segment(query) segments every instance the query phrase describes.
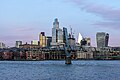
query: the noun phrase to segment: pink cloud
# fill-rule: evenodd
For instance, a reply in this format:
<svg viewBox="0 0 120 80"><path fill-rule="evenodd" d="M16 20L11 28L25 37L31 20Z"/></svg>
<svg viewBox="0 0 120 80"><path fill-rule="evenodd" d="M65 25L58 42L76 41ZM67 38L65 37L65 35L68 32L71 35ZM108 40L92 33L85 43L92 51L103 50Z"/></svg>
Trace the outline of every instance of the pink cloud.
<svg viewBox="0 0 120 80"><path fill-rule="evenodd" d="M96 15L100 16L105 20L113 21L117 21L120 20L120 9L116 9L111 7L108 7L104 5L88 4L90 5L87 5L81 8L87 12L92 13Z"/></svg>

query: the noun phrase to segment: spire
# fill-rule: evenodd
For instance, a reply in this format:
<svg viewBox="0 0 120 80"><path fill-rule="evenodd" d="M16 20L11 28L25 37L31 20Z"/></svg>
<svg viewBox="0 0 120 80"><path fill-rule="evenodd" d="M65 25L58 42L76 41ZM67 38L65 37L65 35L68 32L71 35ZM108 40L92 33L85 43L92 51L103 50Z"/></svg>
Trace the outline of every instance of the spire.
<svg viewBox="0 0 120 80"><path fill-rule="evenodd" d="M74 38L74 35L73 30L70 25L70 31L69 36L70 38Z"/></svg>

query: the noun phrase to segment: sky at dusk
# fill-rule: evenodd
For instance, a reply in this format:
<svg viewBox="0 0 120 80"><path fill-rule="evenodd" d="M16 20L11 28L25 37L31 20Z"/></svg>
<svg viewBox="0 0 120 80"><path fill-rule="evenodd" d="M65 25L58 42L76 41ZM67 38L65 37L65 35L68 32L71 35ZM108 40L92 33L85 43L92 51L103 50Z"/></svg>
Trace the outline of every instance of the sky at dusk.
<svg viewBox="0 0 120 80"><path fill-rule="evenodd" d="M19 40L23 41L23 43L27 42L29 43L33 40L37 40L40 38L38 37L40 32L45 32L46 36L51 36L52 32L53 22L55 18L59 18L58 19L60 23L60 28L66 27L67 29L68 27L68 31L70 30L70 26L72 27L76 40L78 36L78 33L81 33L83 37L90 37L91 39L92 46L96 46L96 33L99 32L105 32L109 33L110 37L109 42L109 46L120 46L120 0L0 0L0 42L2 42L6 44L8 46L13 46L15 45L15 41Z"/></svg>

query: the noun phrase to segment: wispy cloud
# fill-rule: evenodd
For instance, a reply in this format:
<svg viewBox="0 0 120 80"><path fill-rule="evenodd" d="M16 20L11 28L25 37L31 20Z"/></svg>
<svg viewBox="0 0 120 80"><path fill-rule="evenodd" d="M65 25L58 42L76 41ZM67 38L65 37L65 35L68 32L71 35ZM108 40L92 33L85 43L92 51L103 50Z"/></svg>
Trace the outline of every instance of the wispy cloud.
<svg viewBox="0 0 120 80"><path fill-rule="evenodd" d="M118 21L114 22L116 21L108 21L104 22L97 22L92 25L94 25L100 27L105 27L113 29L117 30L115 29L119 30L120 28L120 22Z"/></svg>
<svg viewBox="0 0 120 80"><path fill-rule="evenodd" d="M120 30L120 9L118 8L114 8L109 6L103 5L99 5L95 3L91 3L87 1L89 0L70 0L73 2L76 4L77 4L77 5L80 9L85 11L89 13L91 13L97 16L100 16L103 20L99 22L93 23L96 27L96 24L98 26L110 28L119 28Z"/></svg>
<svg viewBox="0 0 120 80"><path fill-rule="evenodd" d="M102 17L104 20L116 21L120 20L120 9L117 9L103 5L92 4L86 5L81 8L87 12L89 12Z"/></svg>

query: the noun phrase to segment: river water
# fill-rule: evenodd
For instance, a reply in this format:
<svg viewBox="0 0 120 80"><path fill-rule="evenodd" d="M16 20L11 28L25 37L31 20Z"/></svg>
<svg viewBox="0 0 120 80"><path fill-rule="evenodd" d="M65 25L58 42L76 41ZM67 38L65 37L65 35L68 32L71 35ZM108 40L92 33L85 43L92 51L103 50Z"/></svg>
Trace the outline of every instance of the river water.
<svg viewBox="0 0 120 80"><path fill-rule="evenodd" d="M120 61L96 61L93 60L89 61L72 61L72 65L65 65L65 61L0 61L0 80L120 80Z"/></svg>

